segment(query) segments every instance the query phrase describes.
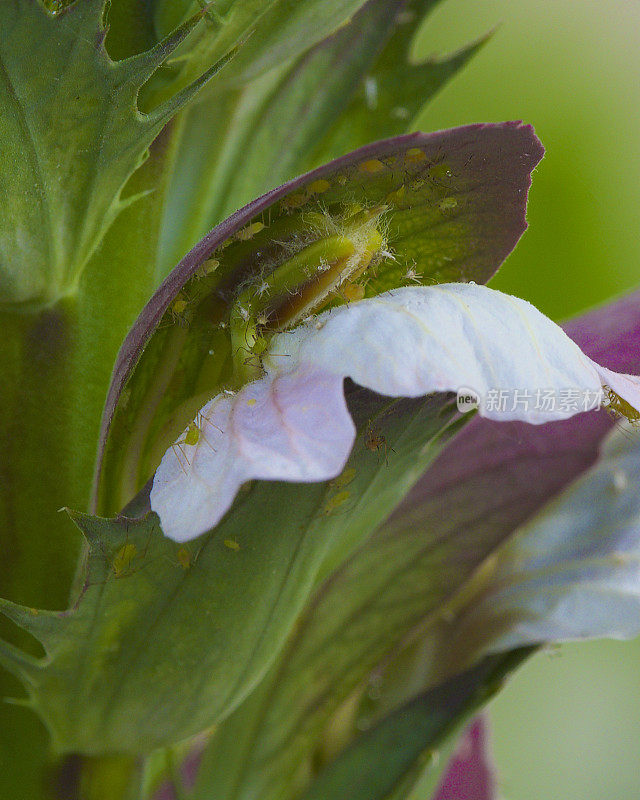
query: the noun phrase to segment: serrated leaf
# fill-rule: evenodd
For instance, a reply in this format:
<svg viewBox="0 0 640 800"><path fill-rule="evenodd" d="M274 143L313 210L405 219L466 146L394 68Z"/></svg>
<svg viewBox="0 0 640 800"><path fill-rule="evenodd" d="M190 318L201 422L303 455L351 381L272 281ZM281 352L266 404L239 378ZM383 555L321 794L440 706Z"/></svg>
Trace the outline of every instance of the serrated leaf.
<svg viewBox="0 0 640 800"><path fill-rule="evenodd" d="M0 304L31 309L47 305L75 291L83 269L118 213L129 202L120 196L124 185L143 160L148 147L172 115L187 102L202 84L224 64L222 60L179 93L144 116L136 109L139 89L201 20L199 14L154 48L122 62L111 61L104 48L103 0L80 1L51 16L37 0L20 0L0 4L0 80L3 85L0 97L3 155L0 165L0 180L4 193L0 215Z"/></svg>
<svg viewBox="0 0 640 800"><path fill-rule="evenodd" d="M89 506L101 414L115 359L124 336L151 293L159 209L162 203L162 181L171 160L167 158L170 130L151 147L150 156L128 185L146 196L119 215L83 274L76 301L64 303L35 315L2 313L1 322L0 360L5 378L0 385L0 434L3 456L0 465L0 545L9 556L0 563L0 594L16 601L53 609L68 603L70 583L75 572L80 538L67 516L56 512L66 503L82 509Z"/></svg>
<svg viewBox="0 0 640 800"><path fill-rule="evenodd" d="M303 52L333 32L363 5L366 0L225 0L203 6L207 25L195 34L180 52L175 77L179 85L192 80L202 71L204 65L211 64L231 49L243 42L243 54L229 70L221 81L228 86L240 86ZM186 13L198 7L194 2L177 3L166 0L156 3L155 14L156 29L165 36L178 24Z"/></svg>
<svg viewBox="0 0 640 800"><path fill-rule="evenodd" d="M168 268L209 229L244 203L299 173L376 139L409 131L414 116L445 82L476 52L480 44L473 44L453 56L416 65L409 62L409 46L424 13L435 5L434 0L409 3L395 0L370 0L345 26L295 60L278 67L242 88L215 92L190 108L184 119L181 154L178 159L164 219L163 264ZM367 99L367 87L375 86L375 108L371 98Z"/></svg>
<svg viewBox="0 0 640 800"><path fill-rule="evenodd" d="M441 0L411 0L404 3L386 3L387 26L391 34L377 57L371 64L370 68L361 78L347 106L310 153L305 164L311 166L348 151L373 137L386 137L415 129L415 120L427 103L479 50L487 41L488 35L465 46L458 51L444 56L433 56L418 62L412 57L411 49L415 36L425 19Z"/></svg>
<svg viewBox="0 0 640 800"><path fill-rule="evenodd" d="M4 663L24 678L34 706L50 729L56 749L92 753L110 750L146 752L206 729L228 713L255 685L276 656L306 600L331 542L339 540L345 527L355 539L366 538L437 453L455 411L445 397L399 403L385 413L386 401L359 390L352 393L352 410L362 430L373 416L397 452L388 465L361 442L352 455L346 484L254 484L213 532L186 546L173 543L161 536L154 514L136 520L124 516L112 521L74 514L89 541L90 559L81 594L68 612L37 612L3 601L2 612L41 641L48 655L44 663L34 662L8 646L0 648Z"/></svg>
<svg viewBox="0 0 640 800"><path fill-rule="evenodd" d="M370 295L411 282L435 283L450 280L486 281L515 244L525 227L524 212L530 171L541 156L541 148L530 128L511 123L495 126L473 126L432 134L416 134L371 145L307 174L254 201L211 232L181 262L145 308L122 348L104 413L103 442L111 430L102 471L101 506L112 514L129 500L153 473L165 449L174 441L202 404L226 385L239 347L229 339L229 316L240 291L259 290L263 279L313 243L323 244L323 225L342 235L344 215L354 208L380 215L385 245L381 263L367 273L363 292Z"/></svg>

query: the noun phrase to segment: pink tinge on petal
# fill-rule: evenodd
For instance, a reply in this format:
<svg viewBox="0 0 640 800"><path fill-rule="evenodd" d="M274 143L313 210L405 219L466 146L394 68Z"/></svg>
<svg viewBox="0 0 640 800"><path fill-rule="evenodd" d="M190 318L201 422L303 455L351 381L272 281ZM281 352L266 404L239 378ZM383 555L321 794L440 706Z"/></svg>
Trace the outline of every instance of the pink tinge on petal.
<svg viewBox="0 0 640 800"><path fill-rule="evenodd" d="M237 395L221 394L202 407L194 422L200 431L195 444L185 444L187 431L166 453L156 473L150 497L151 507L160 517L164 534L177 541L189 540L213 528L227 512L242 484L253 479L311 482L332 479L343 469L355 439L355 429L345 401L342 376L320 371L300 370L282 375L270 375L247 385Z"/></svg>
<svg viewBox="0 0 640 800"><path fill-rule="evenodd" d="M235 439L238 457L250 466L251 478L298 481L318 481L333 477L341 471L347 459L355 437L355 428L348 411L344 397L342 376L319 371L302 369L273 378L269 377L256 381L242 389L233 405L231 417L231 434Z"/></svg>
<svg viewBox="0 0 640 800"><path fill-rule="evenodd" d="M488 740L486 719L479 715L464 732L448 765L441 783L432 800L493 800L497 797L494 774L488 752Z"/></svg>

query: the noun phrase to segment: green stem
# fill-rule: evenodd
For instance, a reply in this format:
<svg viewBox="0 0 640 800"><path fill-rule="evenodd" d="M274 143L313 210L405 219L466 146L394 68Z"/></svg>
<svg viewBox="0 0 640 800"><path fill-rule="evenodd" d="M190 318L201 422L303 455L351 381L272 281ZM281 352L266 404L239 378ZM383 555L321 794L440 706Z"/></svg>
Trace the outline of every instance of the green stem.
<svg viewBox="0 0 640 800"><path fill-rule="evenodd" d="M55 306L34 315L1 314L0 321L3 333L0 343L0 362L3 372L0 388L0 542L5 557L0 565L0 594L15 601L52 608L65 606L80 541L70 520L57 511L63 506L84 507L88 500L91 480L77 480L77 464L92 461L95 444L76 437L77 428L83 426L83 409L74 407L74 364L78 335L77 305L73 297Z"/></svg>

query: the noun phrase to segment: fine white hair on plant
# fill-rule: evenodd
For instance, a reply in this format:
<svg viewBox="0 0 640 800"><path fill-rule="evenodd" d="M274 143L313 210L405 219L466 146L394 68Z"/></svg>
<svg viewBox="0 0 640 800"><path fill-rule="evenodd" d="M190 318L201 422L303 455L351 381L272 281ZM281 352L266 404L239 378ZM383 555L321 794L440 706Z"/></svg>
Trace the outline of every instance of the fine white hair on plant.
<svg viewBox="0 0 640 800"><path fill-rule="evenodd" d="M355 439L355 430L343 396L343 379L347 376L363 387L391 397L413 397L465 388L476 396L479 415L498 420L518 420L538 424L569 417L589 408L565 400L582 394L601 398L606 385L609 398L616 397L616 409L640 409L640 378L616 373L595 363L555 324L528 302L479 285L458 283L433 286L408 286L326 312L290 331L275 335L261 361L264 373L233 396L219 395L201 409L202 434L192 446L185 443L190 429L180 439L188 464L178 459L174 448L168 449L157 471L151 493L151 507L159 514L165 535L182 542L213 528L231 506L240 485L253 479L311 482L332 479L343 469ZM504 404L496 402L502 393L519 393ZM556 403L542 402L543 394L563 399Z"/></svg>

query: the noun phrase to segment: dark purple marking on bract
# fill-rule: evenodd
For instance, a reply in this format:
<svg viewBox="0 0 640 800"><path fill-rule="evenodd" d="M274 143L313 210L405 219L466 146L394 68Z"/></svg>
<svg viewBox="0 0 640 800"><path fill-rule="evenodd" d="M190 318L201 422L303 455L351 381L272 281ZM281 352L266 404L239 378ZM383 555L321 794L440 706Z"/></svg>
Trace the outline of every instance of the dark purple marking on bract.
<svg viewBox="0 0 640 800"><path fill-rule="evenodd" d="M94 507L109 428L122 391L149 340L173 301L189 279L193 277L202 263L223 243L229 239L259 214L303 187L340 170L356 169L357 165L405 154L417 147L424 152L425 163L434 163L445 153L447 160L455 159L477 183L472 191L480 191L484 203L478 224L479 239L485 232L488 243L480 273L474 276L477 282L488 280L515 246L527 226L525 216L527 194L531 183L530 174L543 155L543 149L532 128L515 121L509 123L472 125L428 134L415 133L373 143L290 181L246 205L212 230L185 256L165 280L142 311L122 345L115 364L102 418L94 485Z"/></svg>

